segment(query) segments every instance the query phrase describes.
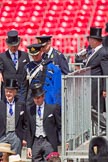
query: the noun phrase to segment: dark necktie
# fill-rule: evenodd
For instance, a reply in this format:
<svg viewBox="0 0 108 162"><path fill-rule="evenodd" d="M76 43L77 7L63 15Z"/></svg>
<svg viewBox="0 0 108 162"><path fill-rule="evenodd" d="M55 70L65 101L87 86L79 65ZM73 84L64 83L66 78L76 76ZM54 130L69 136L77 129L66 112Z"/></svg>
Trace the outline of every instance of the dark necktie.
<svg viewBox="0 0 108 162"><path fill-rule="evenodd" d="M13 108L12 107L14 103L14 101L11 103L10 104L7 100L7 104L9 105L9 113L12 117L13 113Z"/></svg>
<svg viewBox="0 0 108 162"><path fill-rule="evenodd" d="M9 113L12 117L13 113L13 109L12 108L13 104L9 104L10 108L9 106Z"/></svg>
<svg viewBox="0 0 108 162"><path fill-rule="evenodd" d="M14 52L13 55L14 56L13 59L14 65L16 68L17 61L16 54Z"/></svg>
<svg viewBox="0 0 108 162"><path fill-rule="evenodd" d="M40 118L41 116L41 107L39 105L38 110L38 114Z"/></svg>

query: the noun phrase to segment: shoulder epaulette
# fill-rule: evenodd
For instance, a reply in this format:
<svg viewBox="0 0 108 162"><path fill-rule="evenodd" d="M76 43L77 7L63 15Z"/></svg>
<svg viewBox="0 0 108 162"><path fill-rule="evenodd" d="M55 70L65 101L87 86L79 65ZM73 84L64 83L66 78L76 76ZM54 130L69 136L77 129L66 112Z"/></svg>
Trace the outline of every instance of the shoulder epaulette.
<svg viewBox="0 0 108 162"><path fill-rule="evenodd" d="M55 51L58 52L56 53L60 55L63 54L59 51L55 49Z"/></svg>

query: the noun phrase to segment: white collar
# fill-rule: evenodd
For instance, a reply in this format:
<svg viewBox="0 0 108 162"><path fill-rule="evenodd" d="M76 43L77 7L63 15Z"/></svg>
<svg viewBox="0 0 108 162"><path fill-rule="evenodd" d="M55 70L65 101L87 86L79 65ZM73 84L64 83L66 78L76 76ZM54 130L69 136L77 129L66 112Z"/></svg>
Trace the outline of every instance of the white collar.
<svg viewBox="0 0 108 162"><path fill-rule="evenodd" d="M102 44L100 45L95 48L94 49L96 53L102 46L103 48L103 45Z"/></svg>
<svg viewBox="0 0 108 162"><path fill-rule="evenodd" d="M52 53L53 49L51 46L50 49L47 53L48 55L49 58L51 54Z"/></svg>
<svg viewBox="0 0 108 162"><path fill-rule="evenodd" d="M10 104L14 104L15 100L13 98L12 102L9 102L7 99L7 103Z"/></svg>
<svg viewBox="0 0 108 162"><path fill-rule="evenodd" d="M44 104L45 104L43 101L42 105L37 105L37 109L39 107L44 108Z"/></svg>
<svg viewBox="0 0 108 162"><path fill-rule="evenodd" d="M9 50L10 55L14 54ZM17 51L14 53L18 55L18 51Z"/></svg>

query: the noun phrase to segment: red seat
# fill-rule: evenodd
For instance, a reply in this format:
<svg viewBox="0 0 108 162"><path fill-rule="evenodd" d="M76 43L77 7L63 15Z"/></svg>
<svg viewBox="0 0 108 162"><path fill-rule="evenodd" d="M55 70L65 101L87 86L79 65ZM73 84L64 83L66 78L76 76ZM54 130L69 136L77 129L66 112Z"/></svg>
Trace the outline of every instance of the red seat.
<svg viewBox="0 0 108 162"><path fill-rule="evenodd" d="M63 3L60 1L50 1L50 3L48 5L48 10L51 9L49 10L59 11L63 10L64 3Z"/></svg>
<svg viewBox="0 0 108 162"><path fill-rule="evenodd" d="M94 1L92 0L80 0L81 5L84 4L91 6L92 5L93 6L94 5Z"/></svg>
<svg viewBox="0 0 108 162"><path fill-rule="evenodd" d="M58 27L56 30L56 35L69 35L70 32L71 31L63 27Z"/></svg>
<svg viewBox="0 0 108 162"><path fill-rule="evenodd" d="M55 35L55 31L54 28L44 28L38 31L40 33L36 35Z"/></svg>
<svg viewBox="0 0 108 162"><path fill-rule="evenodd" d="M102 5L108 5L108 1L106 0L97 0L97 6Z"/></svg>

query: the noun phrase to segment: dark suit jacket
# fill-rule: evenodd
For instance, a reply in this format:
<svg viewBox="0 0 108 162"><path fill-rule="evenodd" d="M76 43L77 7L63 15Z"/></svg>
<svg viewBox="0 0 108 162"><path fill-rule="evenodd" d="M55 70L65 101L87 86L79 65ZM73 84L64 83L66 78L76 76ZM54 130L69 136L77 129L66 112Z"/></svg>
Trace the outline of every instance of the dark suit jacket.
<svg viewBox="0 0 108 162"><path fill-rule="evenodd" d="M45 104L44 111L43 121L43 125L46 135L48 139L55 151L57 151L57 146L58 141L57 130L61 130L61 124L60 111L60 107L56 106L58 105L53 105ZM28 148L32 148L33 143L35 135L36 125L36 106L34 103L32 106L27 108L28 124L28 135L27 142Z"/></svg>
<svg viewBox="0 0 108 162"><path fill-rule="evenodd" d="M4 77L4 79L10 78L15 79L17 79L19 84L20 85L22 81L23 73L23 69L26 64L30 61L27 53L22 51L18 50L18 70L15 69L14 64L9 53L9 51L7 51L5 52L0 54L0 73L1 71Z"/></svg>
<svg viewBox="0 0 108 162"><path fill-rule="evenodd" d="M50 57L54 63L54 64L59 66L61 70L61 72L65 75L67 75L69 73L69 69L68 62L65 57L64 54L63 54L57 50L53 48L52 52L50 56Z"/></svg>
<svg viewBox="0 0 108 162"><path fill-rule="evenodd" d="M25 105L24 103L19 101L16 99L15 102L15 131L18 137L22 140L24 139L25 141L26 139L27 123L26 116ZM6 101L1 100L0 103L0 138L6 134L6 117L7 113L6 106Z"/></svg>
<svg viewBox="0 0 108 162"><path fill-rule="evenodd" d="M102 42L104 47L106 47L108 51L108 35L107 35L103 37L103 42Z"/></svg>
<svg viewBox="0 0 108 162"><path fill-rule="evenodd" d="M108 54L106 50L106 48L102 47L94 54L93 55L89 60L86 66L87 67L91 67L91 75L97 75L95 76L104 75L108 75ZM95 104L94 106L98 107L97 106L97 98L96 100L97 94L97 89L98 85L97 83L97 79L92 79L92 97L93 101ZM102 96L102 91L105 91L106 89L105 79L100 79L100 91ZM100 109L101 107L101 112L105 111L104 110L104 106L103 97L101 96L100 100L101 100L100 104L101 103Z"/></svg>
<svg viewBox="0 0 108 162"><path fill-rule="evenodd" d="M88 62L86 66L89 67L91 67L91 75L108 75L108 52L105 47L101 47L91 58Z"/></svg>

